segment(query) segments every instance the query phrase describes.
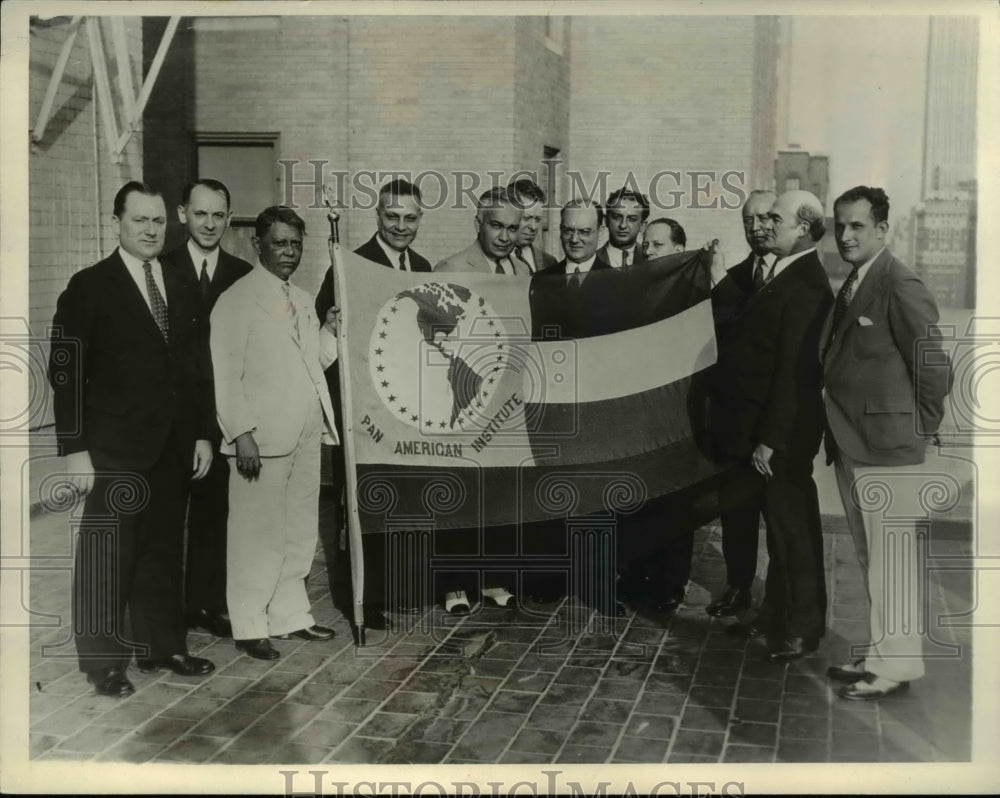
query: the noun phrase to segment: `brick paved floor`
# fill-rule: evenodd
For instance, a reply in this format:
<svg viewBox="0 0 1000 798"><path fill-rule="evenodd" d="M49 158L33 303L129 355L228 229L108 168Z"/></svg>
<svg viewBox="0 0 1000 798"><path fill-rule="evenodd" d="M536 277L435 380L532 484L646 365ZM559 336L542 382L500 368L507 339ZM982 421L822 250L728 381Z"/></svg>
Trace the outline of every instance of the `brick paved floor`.
<svg viewBox="0 0 1000 798"><path fill-rule="evenodd" d="M970 611L973 591L968 570L931 570L928 675L908 692L876 704L838 700L824 674L829 663L847 660L849 642L863 642L866 628L862 586L851 543L839 518L824 518L830 608L829 629L819 652L791 665L762 663L763 643L733 638L703 612L710 595L724 581L719 532L713 525L697 532L694 573L685 604L673 618L627 617L613 631L594 627L595 618L571 600L514 611L483 610L456 622L436 607L394 632L369 631L369 647L355 650L347 624L331 604L321 555L308 582L317 622L334 626L338 636L329 643L275 642L282 658L269 663L238 653L231 642L191 633L190 652L212 659L218 670L205 680L128 671L138 691L125 701L97 697L77 669L68 625L71 550L70 511L35 515L31 524L31 609L36 613L30 652L30 757L45 760L216 763L485 763L965 761L971 757L971 637L967 628L942 625L936 618ZM935 533L930 556L960 562L971 553L966 530L945 524Z"/></svg>

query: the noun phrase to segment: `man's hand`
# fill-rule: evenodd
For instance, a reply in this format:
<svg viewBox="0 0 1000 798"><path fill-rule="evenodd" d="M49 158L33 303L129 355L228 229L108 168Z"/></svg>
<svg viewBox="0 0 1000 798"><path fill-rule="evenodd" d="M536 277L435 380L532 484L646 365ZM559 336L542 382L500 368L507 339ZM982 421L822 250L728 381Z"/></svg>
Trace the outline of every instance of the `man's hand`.
<svg viewBox="0 0 1000 798"><path fill-rule="evenodd" d="M261 469L261 464L258 447L251 432L246 432L235 438L237 471L248 481L252 481L258 477Z"/></svg>
<svg viewBox="0 0 1000 798"><path fill-rule="evenodd" d="M703 246L704 251L711 253L712 259L710 263L710 274L712 286L716 285L725 277L727 272L725 264L724 257L718 249L719 243L719 239L712 239Z"/></svg>
<svg viewBox="0 0 1000 798"><path fill-rule="evenodd" d="M773 476L773 472L770 465L770 461L774 451L772 448L760 442L755 449L752 456L752 462L754 467L758 472L767 477Z"/></svg>
<svg viewBox="0 0 1000 798"><path fill-rule="evenodd" d="M196 441L194 450L193 467L193 474L192 479L197 480L201 479L208 473L213 457L212 447L208 440L201 439Z"/></svg>
<svg viewBox="0 0 1000 798"><path fill-rule="evenodd" d="M80 496L84 496L92 490L95 478L93 465L88 451L85 450L66 455L66 470L68 480Z"/></svg>
<svg viewBox="0 0 1000 798"><path fill-rule="evenodd" d="M333 306L327 312L324 325L335 337L338 331L339 317L340 310L338 306Z"/></svg>

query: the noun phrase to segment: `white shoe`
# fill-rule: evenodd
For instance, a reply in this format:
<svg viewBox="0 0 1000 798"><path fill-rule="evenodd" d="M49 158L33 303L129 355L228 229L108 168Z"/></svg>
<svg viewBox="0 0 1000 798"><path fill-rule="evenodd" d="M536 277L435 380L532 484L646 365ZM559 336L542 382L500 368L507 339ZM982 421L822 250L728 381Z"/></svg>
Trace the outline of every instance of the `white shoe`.
<svg viewBox="0 0 1000 798"><path fill-rule="evenodd" d="M513 607L512 600L516 605L516 597L504 587L498 587L494 588L486 588L481 591L482 596L491 600L497 606L503 608Z"/></svg>
<svg viewBox="0 0 1000 798"><path fill-rule="evenodd" d="M446 592L444 598L444 605L445 609L449 614L458 615L466 615L472 610L464 589L459 591Z"/></svg>

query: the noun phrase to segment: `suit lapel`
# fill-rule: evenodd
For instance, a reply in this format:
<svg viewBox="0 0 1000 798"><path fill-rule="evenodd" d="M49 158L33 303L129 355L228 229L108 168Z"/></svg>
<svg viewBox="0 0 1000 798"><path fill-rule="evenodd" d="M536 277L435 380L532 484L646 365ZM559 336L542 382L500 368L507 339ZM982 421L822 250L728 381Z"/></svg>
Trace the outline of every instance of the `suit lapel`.
<svg viewBox="0 0 1000 798"><path fill-rule="evenodd" d="M887 248L872 264L848 306L837 330L832 330L832 312L829 320L830 330L830 335L834 335L826 360L827 363L832 362L836 355L840 351L848 332L864 311L868 310L871 304L883 291L883 284L886 279L891 255Z"/></svg>
<svg viewBox="0 0 1000 798"><path fill-rule="evenodd" d="M268 275L252 273L256 281L255 286L255 294L258 305L273 319L281 325L291 342L299 349L300 345L294 334L294 329L287 315L280 290L276 287L269 285ZM302 320L299 318L300 330L300 337ZM295 296L290 289L290 297ZM296 304L296 311L301 310ZM292 298L293 305L296 299Z"/></svg>

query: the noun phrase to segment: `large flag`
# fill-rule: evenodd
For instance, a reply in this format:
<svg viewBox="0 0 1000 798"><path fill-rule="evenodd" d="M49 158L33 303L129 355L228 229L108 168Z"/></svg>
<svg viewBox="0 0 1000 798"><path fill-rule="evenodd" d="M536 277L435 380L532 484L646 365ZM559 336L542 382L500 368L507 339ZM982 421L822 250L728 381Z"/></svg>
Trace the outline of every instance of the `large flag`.
<svg viewBox="0 0 1000 798"><path fill-rule="evenodd" d="M457 273L413 273L380 268L346 252L335 270L341 309L341 361L348 468L355 469L357 515L362 533L383 532L392 520L422 519L437 528L493 526L588 513L604 509L630 512L650 497L667 494L703 481L720 471L703 450L706 372L716 359L707 254L700 251L668 256L627 270L593 270L580 281L562 275L504 276Z"/></svg>

